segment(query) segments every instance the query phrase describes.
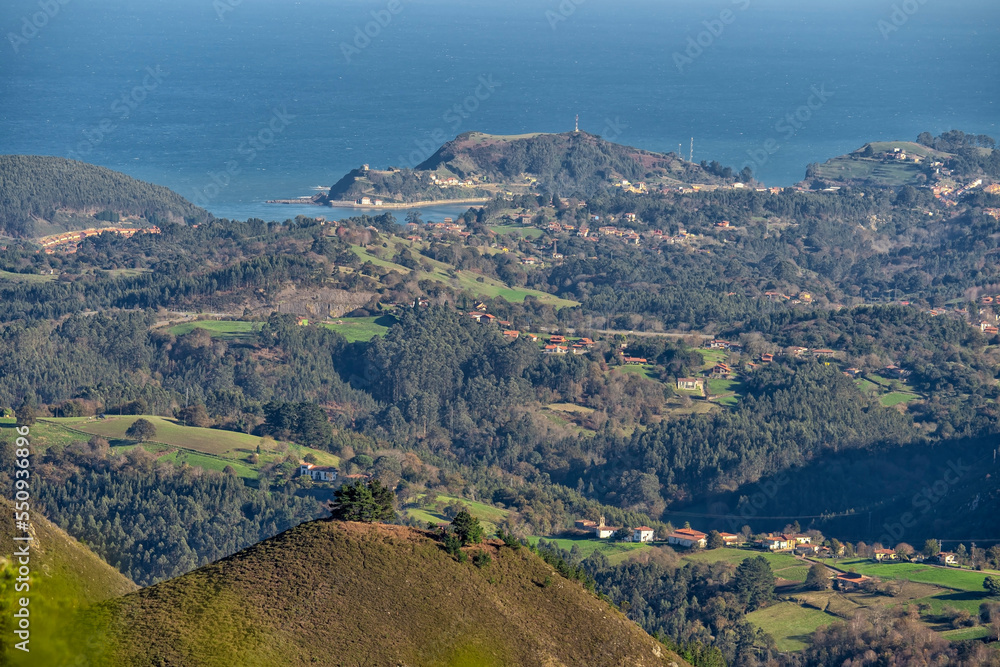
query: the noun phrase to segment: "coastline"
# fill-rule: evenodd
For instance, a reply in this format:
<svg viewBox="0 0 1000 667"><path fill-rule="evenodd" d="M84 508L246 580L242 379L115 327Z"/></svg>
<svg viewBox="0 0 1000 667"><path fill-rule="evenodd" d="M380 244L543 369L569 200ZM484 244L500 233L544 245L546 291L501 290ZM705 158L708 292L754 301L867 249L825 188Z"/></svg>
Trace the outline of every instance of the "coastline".
<svg viewBox="0 0 1000 667"><path fill-rule="evenodd" d="M394 210L465 204L473 204L490 202L490 198L465 198L463 199L447 199L415 202L411 203L384 203L378 206L358 204L354 201L329 201L325 203L316 202L311 199L285 199L265 200L265 204L287 204L312 205L321 207L344 208L351 208L377 210L383 209Z"/></svg>

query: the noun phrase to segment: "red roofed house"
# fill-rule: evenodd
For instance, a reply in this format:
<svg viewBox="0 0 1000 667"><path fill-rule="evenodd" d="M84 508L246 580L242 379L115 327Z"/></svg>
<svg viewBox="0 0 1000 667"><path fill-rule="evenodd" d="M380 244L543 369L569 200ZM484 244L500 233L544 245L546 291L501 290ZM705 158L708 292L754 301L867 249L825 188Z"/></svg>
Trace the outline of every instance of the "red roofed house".
<svg viewBox="0 0 1000 667"><path fill-rule="evenodd" d="M705 548L707 541L707 535L701 532L689 529L679 529L667 536L667 540L669 544L692 548L694 547Z"/></svg>
<svg viewBox="0 0 1000 667"><path fill-rule="evenodd" d="M898 557L894 550L890 549L875 549L873 553L873 559L878 562L887 561L894 561L898 559Z"/></svg>
<svg viewBox="0 0 1000 667"><path fill-rule="evenodd" d="M503 331L503 335L513 340L519 338L520 332L516 330Z"/></svg>
<svg viewBox="0 0 1000 667"><path fill-rule="evenodd" d="M594 536L600 539L605 539L614 535L620 528L620 527L609 526L605 525L605 518L601 515L599 524L593 527Z"/></svg>
<svg viewBox="0 0 1000 667"><path fill-rule="evenodd" d="M652 528L645 526L641 526L634 529L633 530L632 542L639 542L641 543L652 542L654 538L654 531Z"/></svg>
<svg viewBox="0 0 1000 667"><path fill-rule="evenodd" d="M623 360L626 365L642 365L647 363L647 359L643 358L634 357L630 357L626 356Z"/></svg>
<svg viewBox="0 0 1000 667"><path fill-rule="evenodd" d="M839 574L834 580L840 589L853 590L861 587L864 582L871 580L871 578L860 574L848 572Z"/></svg>
<svg viewBox="0 0 1000 667"><path fill-rule="evenodd" d="M764 353L766 354L762 354L761 359L762 363L769 363L773 362L774 358L774 355L770 353Z"/></svg>
<svg viewBox="0 0 1000 667"><path fill-rule="evenodd" d="M720 535L723 539L726 546L735 545L740 544L743 540L742 535L723 532L721 532Z"/></svg>

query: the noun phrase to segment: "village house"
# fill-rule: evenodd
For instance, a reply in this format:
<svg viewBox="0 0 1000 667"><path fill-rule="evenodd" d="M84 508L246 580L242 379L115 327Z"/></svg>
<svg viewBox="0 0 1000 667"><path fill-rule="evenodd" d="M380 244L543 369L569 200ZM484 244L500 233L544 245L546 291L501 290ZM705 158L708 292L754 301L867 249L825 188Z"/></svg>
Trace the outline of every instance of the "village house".
<svg viewBox="0 0 1000 667"><path fill-rule="evenodd" d="M705 548L707 541L707 535L699 531L688 529L679 529L667 536L668 544L690 548L698 547L699 548Z"/></svg>
<svg viewBox="0 0 1000 667"><path fill-rule="evenodd" d="M647 363L647 359L644 358L626 356L622 359L625 365L642 365Z"/></svg>
<svg viewBox="0 0 1000 667"><path fill-rule="evenodd" d="M872 578L860 574L848 572L839 574L834 580L837 587L841 590L858 590L864 583L872 580Z"/></svg>
<svg viewBox="0 0 1000 667"><path fill-rule="evenodd" d="M955 565L957 562L957 557L955 553L949 552L939 552L935 557L938 564L945 565Z"/></svg>
<svg viewBox="0 0 1000 667"><path fill-rule="evenodd" d="M877 562L890 561L894 561L898 559L898 557L894 550L890 549L886 549L875 549L873 553L873 559Z"/></svg>
<svg viewBox="0 0 1000 667"><path fill-rule="evenodd" d="M652 528L645 526L641 526L633 529L632 542L645 543L652 542L654 538L654 531Z"/></svg>
<svg viewBox="0 0 1000 667"><path fill-rule="evenodd" d="M789 354L795 357L800 357L805 354L809 352L808 348L796 346L788 348Z"/></svg>
<svg viewBox="0 0 1000 667"><path fill-rule="evenodd" d="M700 378L677 378L676 383L677 389L688 391L703 391L704 387L704 379Z"/></svg>
<svg viewBox="0 0 1000 667"><path fill-rule="evenodd" d="M551 335L549 342L552 343L559 343L559 344L567 342L565 336L559 335Z"/></svg>
<svg viewBox="0 0 1000 667"><path fill-rule="evenodd" d="M332 482L336 480L338 473L337 469L331 466L317 466L307 463L300 464L299 476L309 476L315 481Z"/></svg>
<svg viewBox="0 0 1000 667"><path fill-rule="evenodd" d="M764 353L761 357L761 362L764 363L769 363L773 362L775 356L771 353Z"/></svg>
<svg viewBox="0 0 1000 667"><path fill-rule="evenodd" d="M516 340L520 336L520 332L516 330L508 330L503 332L503 336L504 336L512 340Z"/></svg>
<svg viewBox="0 0 1000 667"><path fill-rule="evenodd" d="M567 354L569 350L567 347L553 344L549 344L544 347L543 353L548 354Z"/></svg>
<svg viewBox="0 0 1000 667"><path fill-rule="evenodd" d="M787 537L783 535L768 535L761 538L757 543L760 548L770 551L781 551L793 549L795 543L794 539L791 540Z"/></svg>
<svg viewBox="0 0 1000 667"><path fill-rule="evenodd" d="M599 524L593 527L593 534L599 539L605 539L613 536L621 527L607 526L605 522L605 517L601 515Z"/></svg>
<svg viewBox="0 0 1000 667"><path fill-rule="evenodd" d="M585 530L591 533L596 526L597 526L597 522L591 520L581 519L575 521L575 525L576 529Z"/></svg>
<svg viewBox="0 0 1000 667"><path fill-rule="evenodd" d="M720 534L726 546L735 546L741 544L744 540L743 536L738 534L734 534L725 532L721 532Z"/></svg>
<svg viewBox="0 0 1000 667"><path fill-rule="evenodd" d="M794 551L795 555L811 556L817 556L822 548L821 546L810 544L800 544L795 546Z"/></svg>
<svg viewBox="0 0 1000 667"><path fill-rule="evenodd" d="M719 378L728 379L732 374L732 369L726 364L721 362L711 369L711 376L714 378Z"/></svg>

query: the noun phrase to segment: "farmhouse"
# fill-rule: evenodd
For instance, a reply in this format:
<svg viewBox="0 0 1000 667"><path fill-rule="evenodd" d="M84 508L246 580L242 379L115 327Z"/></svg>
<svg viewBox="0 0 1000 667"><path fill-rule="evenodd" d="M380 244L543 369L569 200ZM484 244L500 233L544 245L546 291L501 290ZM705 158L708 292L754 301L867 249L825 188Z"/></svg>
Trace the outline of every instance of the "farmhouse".
<svg viewBox="0 0 1000 667"><path fill-rule="evenodd" d="M729 378L732 374L732 369L726 364L721 362L711 369L711 376L715 378Z"/></svg>
<svg viewBox="0 0 1000 667"><path fill-rule="evenodd" d="M669 544L690 548L696 547L705 548L707 541L707 534L690 529L679 529L667 536L667 540Z"/></svg>
<svg viewBox="0 0 1000 667"><path fill-rule="evenodd" d="M300 476L309 476L316 481L323 481L332 482L336 480L338 473L337 469L331 466L317 466L307 463L301 463L299 471Z"/></svg>
<svg viewBox="0 0 1000 667"><path fill-rule="evenodd" d="M688 391L703 391L704 387L704 379L698 378L677 378L676 383L677 389Z"/></svg>
<svg viewBox="0 0 1000 667"><path fill-rule="evenodd" d="M652 528L645 526L641 526L634 529L633 530L632 542L636 542L643 543L652 542L654 538L654 531Z"/></svg>
<svg viewBox="0 0 1000 667"><path fill-rule="evenodd" d="M625 365L642 365L647 363L647 359L643 358L625 356L623 360Z"/></svg>
<svg viewBox="0 0 1000 667"><path fill-rule="evenodd" d="M871 581L872 578L860 574L848 572L849 573L842 573L834 579L837 587L841 590L855 590L861 587L864 582Z"/></svg>
<svg viewBox="0 0 1000 667"><path fill-rule="evenodd" d="M600 539L605 539L613 536L621 527L609 526L605 525L605 517L601 515L599 524L593 527L594 536Z"/></svg>
<svg viewBox="0 0 1000 667"><path fill-rule="evenodd" d="M723 532L720 534L726 546L730 546L737 545L743 542L743 538L742 535Z"/></svg>
<svg viewBox="0 0 1000 667"><path fill-rule="evenodd" d="M875 549L873 553L873 558L876 562L889 561L894 561L898 559L897 553L890 549Z"/></svg>
<svg viewBox="0 0 1000 667"><path fill-rule="evenodd" d="M591 520L581 519L575 521L575 526L577 529L591 531L597 526L597 522Z"/></svg>
<svg viewBox="0 0 1000 667"><path fill-rule="evenodd" d="M938 563L942 565L952 565L956 564L957 560L956 554L949 552L939 552L935 558Z"/></svg>
<svg viewBox="0 0 1000 667"><path fill-rule="evenodd" d="M758 546L769 551L779 551L792 549L795 544L795 540L783 535L767 535L758 541Z"/></svg>

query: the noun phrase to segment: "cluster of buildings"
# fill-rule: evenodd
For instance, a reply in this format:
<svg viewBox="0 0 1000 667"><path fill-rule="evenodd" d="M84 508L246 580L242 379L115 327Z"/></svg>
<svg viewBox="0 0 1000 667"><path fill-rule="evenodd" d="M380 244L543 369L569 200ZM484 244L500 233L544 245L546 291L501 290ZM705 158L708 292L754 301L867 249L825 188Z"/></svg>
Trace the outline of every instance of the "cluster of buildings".
<svg viewBox="0 0 1000 667"><path fill-rule="evenodd" d="M431 183L441 188L454 187L472 187L476 184L471 179L462 180L455 176L448 176L440 179L436 174L431 174L430 177Z"/></svg>
<svg viewBox="0 0 1000 667"><path fill-rule="evenodd" d="M605 517L601 516L599 522L588 520L577 520L575 523L576 529L591 533L598 539L607 539L619 532L622 528L618 526L610 526L606 525ZM653 541L655 537L655 531L651 528L647 526L640 526L630 530L630 534L625 541L640 543L649 543Z"/></svg>
<svg viewBox="0 0 1000 667"><path fill-rule="evenodd" d="M158 234L162 231L156 225L148 228L134 228L116 227L90 228L83 230L72 231L44 237L38 241L46 254L52 254L57 250L68 253L76 252L79 242L86 238L106 233L113 233L128 238L137 233L145 233Z"/></svg>

